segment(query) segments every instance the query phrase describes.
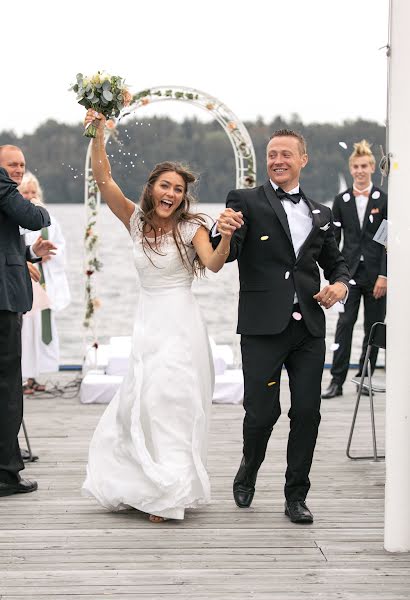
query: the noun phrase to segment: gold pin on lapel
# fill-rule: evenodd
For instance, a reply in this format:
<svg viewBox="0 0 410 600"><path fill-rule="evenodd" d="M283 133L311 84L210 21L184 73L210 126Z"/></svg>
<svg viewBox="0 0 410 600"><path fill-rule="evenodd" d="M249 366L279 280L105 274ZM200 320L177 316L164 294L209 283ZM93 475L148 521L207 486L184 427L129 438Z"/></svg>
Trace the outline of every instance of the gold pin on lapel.
<svg viewBox="0 0 410 600"><path fill-rule="evenodd" d="M268 235L264 235L260 237L260 240L263 241L267 240L269 237Z"/></svg>

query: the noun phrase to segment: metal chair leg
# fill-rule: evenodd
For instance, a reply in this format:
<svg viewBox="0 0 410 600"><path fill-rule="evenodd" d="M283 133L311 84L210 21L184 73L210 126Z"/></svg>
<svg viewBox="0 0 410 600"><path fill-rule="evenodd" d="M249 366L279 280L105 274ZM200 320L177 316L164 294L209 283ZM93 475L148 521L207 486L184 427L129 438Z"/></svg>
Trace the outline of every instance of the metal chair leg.
<svg viewBox="0 0 410 600"><path fill-rule="evenodd" d="M26 442L29 455L28 461L32 462L34 459L30 444L28 435L24 420L23 418L22 422L22 426Z"/></svg>
<svg viewBox="0 0 410 600"><path fill-rule="evenodd" d="M369 346L367 349L358 390L356 403L353 416L346 452L347 457L352 460L373 460L377 462L380 458L385 458L384 455L378 456L377 452L376 433L375 425L374 406L372 386L370 356L371 347ZM363 383L366 376L366 370L368 374L369 384L369 392L370 410L372 431L373 451L373 456L353 456L350 452L353 434L356 422L363 387Z"/></svg>

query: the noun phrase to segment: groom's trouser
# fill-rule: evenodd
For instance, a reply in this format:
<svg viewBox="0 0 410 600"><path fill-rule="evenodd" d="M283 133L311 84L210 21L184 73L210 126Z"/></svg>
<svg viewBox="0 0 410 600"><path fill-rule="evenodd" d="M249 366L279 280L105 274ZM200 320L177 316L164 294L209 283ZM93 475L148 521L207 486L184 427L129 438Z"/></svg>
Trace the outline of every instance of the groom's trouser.
<svg viewBox="0 0 410 600"><path fill-rule="evenodd" d="M21 367L21 332L22 314L0 309L0 483L14 483L20 480L19 471L25 467L22 461L17 437L20 429L23 413L23 401Z"/></svg>
<svg viewBox="0 0 410 600"><path fill-rule="evenodd" d="M288 372L291 397L291 407L288 413L290 424L287 451L287 464L285 488L285 496L288 501L305 499L310 487L309 475L320 421L321 382L325 353L325 342L323 338L312 336L307 329L303 320L297 321L292 318L284 331L276 335L242 335L241 343L244 379L244 408L246 412L243 425L244 453L242 464L235 481L251 487L255 484L257 472L264 459L267 445L272 429L281 414L280 400L279 396L281 372L284 364Z"/></svg>

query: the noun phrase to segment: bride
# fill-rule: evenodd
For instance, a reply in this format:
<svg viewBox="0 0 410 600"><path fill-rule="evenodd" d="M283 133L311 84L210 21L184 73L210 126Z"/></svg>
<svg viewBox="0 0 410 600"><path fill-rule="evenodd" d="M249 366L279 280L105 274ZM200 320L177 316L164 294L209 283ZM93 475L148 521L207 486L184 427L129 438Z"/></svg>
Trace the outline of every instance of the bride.
<svg viewBox="0 0 410 600"><path fill-rule="evenodd" d="M83 485L83 493L94 497L107 509L115 511L132 507L148 514L152 522L184 518L184 510L210 502L210 486L205 466L207 449L208 426L214 381L212 357L209 346L207 332L191 289L194 275L206 268L216 272L222 268L229 254L231 235L243 223L241 214L226 208L223 215L229 218L227 223L217 225L222 237L217 249L213 250L204 218L190 211L189 185L196 180L188 169L177 163L164 162L155 166L144 188L139 206L128 200L112 178L104 143L105 117L89 109L85 119L85 125L93 121L97 126L97 136L92 143L92 165L93 175L104 199L113 213L124 223L132 238L135 264L140 284L128 371L118 392L105 411L95 431L90 445L86 479Z"/></svg>

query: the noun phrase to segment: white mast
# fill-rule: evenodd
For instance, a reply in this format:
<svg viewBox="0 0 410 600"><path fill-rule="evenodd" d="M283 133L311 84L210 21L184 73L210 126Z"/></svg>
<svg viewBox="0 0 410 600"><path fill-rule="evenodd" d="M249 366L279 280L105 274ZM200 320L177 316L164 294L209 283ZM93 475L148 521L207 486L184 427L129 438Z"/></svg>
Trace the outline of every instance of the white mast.
<svg viewBox="0 0 410 600"><path fill-rule="evenodd" d="M388 280L387 325L387 348L386 453L385 534L385 550L392 552L410 551L410 188L410 3L406 0L390 0L390 47L391 53L389 73L388 101L388 150L391 154L389 185Z"/></svg>

